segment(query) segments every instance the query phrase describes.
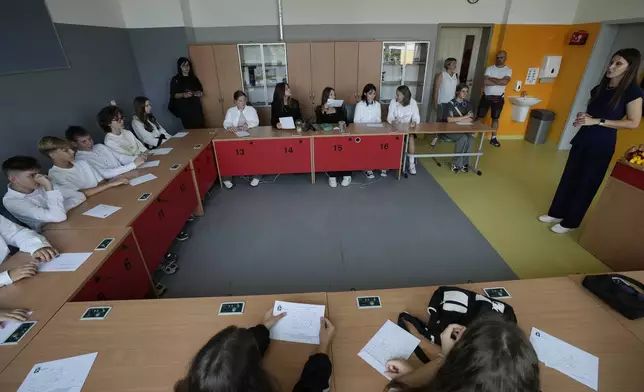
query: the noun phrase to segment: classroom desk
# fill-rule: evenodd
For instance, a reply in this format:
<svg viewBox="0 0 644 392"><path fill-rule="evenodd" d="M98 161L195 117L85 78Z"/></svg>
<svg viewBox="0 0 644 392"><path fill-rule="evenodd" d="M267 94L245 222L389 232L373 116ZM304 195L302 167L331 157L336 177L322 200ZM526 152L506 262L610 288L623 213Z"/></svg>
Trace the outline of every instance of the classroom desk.
<svg viewBox="0 0 644 392"><path fill-rule="evenodd" d="M600 358L599 391L644 391L644 379L641 375L641 365L644 361L644 345L567 277L558 278L457 285L480 293L483 287L504 286L512 296L507 302L513 306L521 327L528 335L534 326ZM356 355L387 319L396 322L399 312L406 311L422 319L427 320L426 307L435 287L335 293L327 293L328 305L332 320L338 329L333 345L335 382L337 390L343 392L381 391L388 381ZM542 391L589 391L586 386L553 369L540 364ZM363 295L380 295L382 302L382 309L357 309L355 297Z"/></svg>
<svg viewBox="0 0 644 392"><path fill-rule="evenodd" d="M0 376L0 390L12 391L17 389L34 364L94 352L99 352L82 391L171 391L175 382L184 376L194 355L217 332L230 325L250 327L262 322L263 316L268 309L272 309L274 301L279 300L317 304L326 304L326 293L275 295L260 296L156 300L66 304ZM277 383L281 391L290 392L298 379L305 362L316 346L278 341L272 341L264 361L265 367ZM113 307L104 321L79 321L81 316L88 306L108 305ZM246 301L245 313L239 316L217 316L220 302Z"/></svg>
<svg viewBox="0 0 644 392"><path fill-rule="evenodd" d="M571 275L569 278L582 287L583 292L594 300L621 323L625 327L644 343L644 319L630 320L620 314L614 310L599 298L589 291L581 286L583 280L586 275ZM630 272L616 272L618 273L635 279L641 282L644 282L644 271L632 271Z"/></svg>
<svg viewBox="0 0 644 392"><path fill-rule="evenodd" d="M151 287L150 277L129 228L106 228L77 231L72 230L47 232L46 236L51 244L62 253L75 252L93 252L92 256L75 272L43 272L29 279L25 279L8 286L0 288L0 308L26 308L34 311L29 319L38 321L17 345L0 346L0 371L6 367L10 362L48 322L65 303L72 300L123 299L143 299ZM31 256L20 251L0 265L0 272L8 270L32 261ZM109 247L102 251L93 251L103 238L115 238Z"/></svg>

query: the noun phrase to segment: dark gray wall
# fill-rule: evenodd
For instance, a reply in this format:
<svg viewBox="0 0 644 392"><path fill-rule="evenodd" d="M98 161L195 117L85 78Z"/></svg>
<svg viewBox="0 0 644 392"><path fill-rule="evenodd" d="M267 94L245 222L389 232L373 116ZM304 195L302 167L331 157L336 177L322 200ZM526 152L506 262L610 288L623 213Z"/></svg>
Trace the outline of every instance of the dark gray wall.
<svg viewBox="0 0 644 392"><path fill-rule="evenodd" d="M188 50L186 34L186 29L182 27L172 28L152 28L132 29L128 30L132 48L141 80L144 95L150 99L153 106L153 112L159 121L169 132L173 133L181 129L181 122L167 110L170 80L176 73L176 61L178 57L188 57Z"/></svg>

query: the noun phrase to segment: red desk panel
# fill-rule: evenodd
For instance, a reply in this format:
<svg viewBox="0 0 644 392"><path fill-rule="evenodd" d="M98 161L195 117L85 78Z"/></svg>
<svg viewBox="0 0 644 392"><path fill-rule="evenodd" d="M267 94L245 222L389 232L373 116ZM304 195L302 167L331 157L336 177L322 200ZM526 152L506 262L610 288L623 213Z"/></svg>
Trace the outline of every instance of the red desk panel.
<svg viewBox="0 0 644 392"><path fill-rule="evenodd" d="M268 174L311 173L311 138L285 138L279 139L220 141L214 143L220 174L222 176L255 175Z"/></svg>
<svg viewBox="0 0 644 392"><path fill-rule="evenodd" d="M314 142L315 172L330 171L349 171L383 169L398 169L400 166L404 135L347 136L316 137Z"/></svg>

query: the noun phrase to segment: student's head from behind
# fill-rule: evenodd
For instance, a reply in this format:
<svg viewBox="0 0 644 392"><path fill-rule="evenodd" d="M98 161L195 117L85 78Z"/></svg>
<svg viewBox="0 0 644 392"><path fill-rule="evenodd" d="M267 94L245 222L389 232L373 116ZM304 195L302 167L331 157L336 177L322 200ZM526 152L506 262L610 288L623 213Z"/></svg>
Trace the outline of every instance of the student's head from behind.
<svg viewBox="0 0 644 392"><path fill-rule="evenodd" d="M368 105L374 102L377 94L376 86L370 83L365 85L362 92L361 99L364 102Z"/></svg>
<svg viewBox="0 0 644 392"><path fill-rule="evenodd" d="M335 90L331 87L327 87L323 89L323 90L321 98L321 105L324 105L330 99L335 99Z"/></svg>
<svg viewBox="0 0 644 392"><path fill-rule="evenodd" d="M507 59L507 53L505 50L501 50L496 54L495 61L495 65L499 67L500 67L504 66Z"/></svg>
<svg viewBox="0 0 644 392"><path fill-rule="evenodd" d="M288 83L282 82L276 85L273 96L273 102L277 102L283 105L285 100L290 100L291 96L291 92L290 87Z"/></svg>
<svg viewBox="0 0 644 392"><path fill-rule="evenodd" d="M72 146L78 150L83 151L92 151L94 144L94 142L90 134L87 130L80 126L69 126L65 132L65 136Z"/></svg>
<svg viewBox="0 0 644 392"><path fill-rule="evenodd" d="M244 110L247 104L247 98L246 94L242 91L238 90L233 94L233 98L236 106L239 110Z"/></svg>
<svg viewBox="0 0 644 392"><path fill-rule="evenodd" d="M457 61L455 58L449 57L451 58L447 58L444 62L444 67L446 71L450 72L455 72L456 70L457 65Z"/></svg>
<svg viewBox="0 0 644 392"><path fill-rule="evenodd" d="M467 100L469 96L469 86L465 83L461 83L457 85L455 93L455 98L463 100Z"/></svg>
<svg viewBox="0 0 644 392"><path fill-rule="evenodd" d="M396 102L400 103L403 106L407 106L410 104L411 98L411 92L409 88L405 85L400 85L396 90Z"/></svg>
<svg viewBox="0 0 644 392"><path fill-rule="evenodd" d="M27 156L14 156L3 162L2 168L11 184L22 190L29 192L31 192L39 188L40 184L35 179L36 175L40 174L41 166L35 158Z"/></svg>
<svg viewBox="0 0 644 392"><path fill-rule="evenodd" d="M177 73L184 76L188 76L192 74L192 67L191 62L188 58L184 57L180 57L177 61Z"/></svg>
<svg viewBox="0 0 644 392"><path fill-rule="evenodd" d="M124 115L122 110L117 106L110 105L105 107L98 112L97 116L97 120L100 127L104 132L108 133L116 131L124 130Z"/></svg>
<svg viewBox="0 0 644 392"><path fill-rule="evenodd" d="M50 136L45 136L40 139L38 147L39 151L44 155L55 161L62 162L73 162L75 153L70 143L66 140L61 138Z"/></svg>
<svg viewBox="0 0 644 392"><path fill-rule="evenodd" d="M217 334L198 352L193 360L186 377L175 384L175 392L242 392L253 391L270 392L275 389L270 379L262 366L262 359L253 333L249 329L230 326Z"/></svg>

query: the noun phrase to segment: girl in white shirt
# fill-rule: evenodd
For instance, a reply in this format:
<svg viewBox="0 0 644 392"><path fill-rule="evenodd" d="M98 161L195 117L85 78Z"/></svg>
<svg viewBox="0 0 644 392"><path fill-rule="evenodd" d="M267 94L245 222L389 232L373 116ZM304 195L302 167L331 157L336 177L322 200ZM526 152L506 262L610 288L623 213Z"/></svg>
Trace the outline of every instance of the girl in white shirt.
<svg viewBox="0 0 644 392"><path fill-rule="evenodd" d="M259 126L259 120L255 108L247 105L247 96L243 91L237 90L233 96L236 106L229 108L227 111L223 125L229 132L243 131ZM225 177L222 182L227 189L233 188L232 177ZM261 180L261 176L253 176L250 185L254 187L258 186Z"/></svg>
<svg viewBox="0 0 644 392"><path fill-rule="evenodd" d="M387 120L391 125L404 124L410 124L410 128L414 128L420 121L420 117L417 102L412 98L410 89L407 86L403 85L397 88L396 93L396 101L390 103L388 113ZM407 154L415 154L415 134L410 134ZM415 158L409 156L409 173L415 175L416 173Z"/></svg>
<svg viewBox="0 0 644 392"><path fill-rule="evenodd" d="M124 119L123 112L119 107L113 106L106 106L98 113L97 118L99 125L106 133L105 137L104 144L116 152L124 155L133 156L138 156L144 154L148 151L139 140L135 137L133 133L124 128Z"/></svg>
<svg viewBox="0 0 644 392"><path fill-rule="evenodd" d="M381 123L381 108L380 104L376 99L377 91L374 84L370 83L364 86L360 101L356 105L354 115L353 122L357 124L366 123ZM367 178L372 179L375 177L372 170L365 170L365 174ZM381 170L381 177L387 177L387 170Z"/></svg>
<svg viewBox="0 0 644 392"><path fill-rule="evenodd" d="M133 102L134 110L134 114L131 125L134 132L139 140L149 149L155 149L172 137L160 124L152 113L152 105L147 97L140 96L135 98Z"/></svg>

